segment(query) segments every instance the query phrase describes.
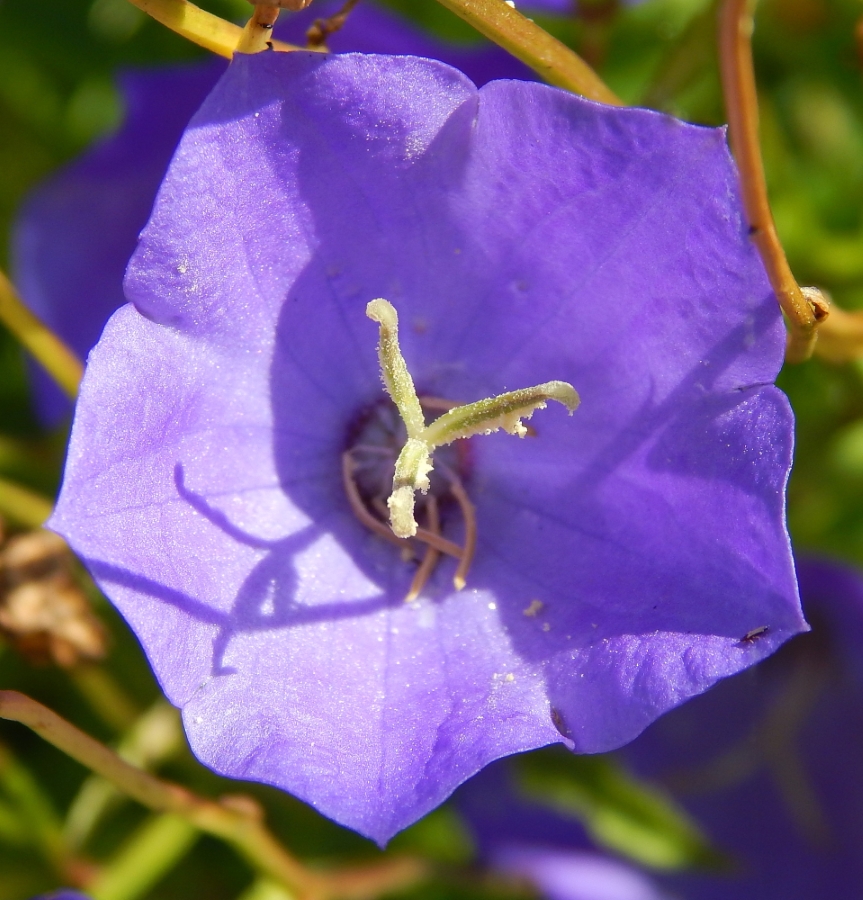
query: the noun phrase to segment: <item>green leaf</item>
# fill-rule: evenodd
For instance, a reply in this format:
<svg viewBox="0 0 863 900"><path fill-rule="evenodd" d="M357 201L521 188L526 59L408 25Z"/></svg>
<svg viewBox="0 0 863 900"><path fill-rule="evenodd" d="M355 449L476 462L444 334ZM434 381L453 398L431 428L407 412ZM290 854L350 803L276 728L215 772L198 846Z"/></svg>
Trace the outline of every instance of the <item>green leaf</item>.
<svg viewBox="0 0 863 900"><path fill-rule="evenodd" d="M451 806L443 806L435 810L394 838L388 847L398 853L417 854L440 863L455 865L470 863L475 853L472 837L457 812Z"/></svg>
<svg viewBox="0 0 863 900"><path fill-rule="evenodd" d="M551 748L518 757L516 761L517 787L525 797L562 815L579 820L597 843L653 868L670 870L694 867L719 867L723 861L721 855L713 849L692 820L666 792L653 785L637 780L614 759L606 755L575 755Z"/></svg>

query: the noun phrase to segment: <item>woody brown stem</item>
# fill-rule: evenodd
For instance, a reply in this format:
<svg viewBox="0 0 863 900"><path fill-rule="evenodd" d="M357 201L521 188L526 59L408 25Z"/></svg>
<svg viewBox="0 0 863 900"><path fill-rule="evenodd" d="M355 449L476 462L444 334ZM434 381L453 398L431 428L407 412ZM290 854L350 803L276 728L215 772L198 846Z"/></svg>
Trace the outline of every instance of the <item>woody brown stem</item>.
<svg viewBox="0 0 863 900"><path fill-rule="evenodd" d="M265 51L271 46L272 30L280 12L280 8L263 2L257 2L253 13L243 30L241 38L237 44L235 52L246 54L253 54Z"/></svg>
<svg viewBox="0 0 863 900"><path fill-rule="evenodd" d="M731 146L739 168L744 205L752 237L761 256L771 284L786 318L788 333L786 356L787 362L802 362L810 356L814 347L818 322L816 311L803 294L793 275L778 237L768 199L766 182L759 142L758 104L752 56L751 37L754 25L751 0L724 0L720 9L719 40L720 69L728 119Z"/></svg>
<svg viewBox="0 0 863 900"><path fill-rule="evenodd" d="M141 804L156 811L176 814L200 829L229 843L257 870L286 887L300 900L371 900L383 894L408 887L424 879L428 875L425 863L410 857L391 857L376 864L345 868L328 872L310 870L286 850L264 825L262 813L251 798L226 798L221 802L199 797L181 786L164 781L128 763L117 754L41 704L16 691L0 691L0 718L24 724L66 754L103 777Z"/></svg>
<svg viewBox="0 0 863 900"><path fill-rule="evenodd" d="M339 31L345 23L349 14L360 0L346 0L341 9L333 15L324 19L316 19L312 26L307 32L307 45L311 50L325 47L329 36Z"/></svg>

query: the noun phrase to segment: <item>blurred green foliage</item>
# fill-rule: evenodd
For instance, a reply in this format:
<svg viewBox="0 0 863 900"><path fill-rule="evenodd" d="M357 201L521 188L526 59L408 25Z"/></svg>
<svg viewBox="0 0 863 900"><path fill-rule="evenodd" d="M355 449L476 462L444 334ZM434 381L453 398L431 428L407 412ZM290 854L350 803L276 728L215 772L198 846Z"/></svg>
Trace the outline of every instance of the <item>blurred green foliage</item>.
<svg viewBox="0 0 863 900"><path fill-rule="evenodd" d="M517 784L526 798L565 817L580 820L596 843L614 850L646 866L658 869L715 868L721 864L721 858L700 833L697 826L669 795L658 788L638 781L629 775L611 755L573 756L561 747L553 747L516 757Z"/></svg>
<svg viewBox="0 0 863 900"><path fill-rule="evenodd" d="M777 226L800 283L819 285L847 308L863 308L863 99L860 51L853 32L863 9L857 0L762 0L756 19L755 48L765 162ZM96 900L183 898L285 900L284 891L260 880L236 855L173 817L152 815L121 798L21 726L3 724L0 733L0 900L19 900L97 872ZM0 0L0 264L7 268L9 235L16 208L31 185L116 126L124 112L112 78L118 68L204 57L204 53L149 19L125 0L68 0L46 6L26 0ZM245 791L261 801L274 830L302 859L376 858L379 850L280 791L223 780L198 765L185 747L176 715L169 712L165 747L148 755L141 745L155 736L151 708L160 695L137 642L103 598L93 600L110 636L106 665L69 671L32 664L10 647L0 644L0 684L36 697L96 737L142 755L164 775L208 796ZM724 118L715 52L715 5L708 0L653 0L621 8L611 0L584 0L582 16L536 20L580 51L627 102L648 105L700 123L719 124ZM814 361L783 371L780 382L792 400L798 420L797 458L789 493L789 525L798 552L820 551L863 565L863 362L839 367ZM675 807L606 760L546 754L521 761L523 787L536 798L583 820L599 840L644 861L665 865L714 860L711 851ZM8 334L0 330L0 476L50 495L57 487L66 434L41 432L32 411L21 353ZM409 895L418 898L514 896L514 890L452 870L471 860L471 843L455 810L446 806L395 839L397 850L421 853L441 865L439 877ZM394 0L389 4L443 38L460 42L477 40L469 28L432 0ZM199 5L237 21L249 10L245 0L204 0Z"/></svg>

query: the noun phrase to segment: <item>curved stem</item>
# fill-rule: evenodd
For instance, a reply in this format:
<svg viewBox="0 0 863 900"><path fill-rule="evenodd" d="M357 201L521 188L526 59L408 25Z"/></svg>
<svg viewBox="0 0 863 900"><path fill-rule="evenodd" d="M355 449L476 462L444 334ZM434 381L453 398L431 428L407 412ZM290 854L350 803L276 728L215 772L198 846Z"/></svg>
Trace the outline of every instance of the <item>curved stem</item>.
<svg viewBox="0 0 863 900"><path fill-rule="evenodd" d="M863 312L843 310L833 304L830 310L830 316L819 330L819 338L815 348L816 355L832 363L841 364L863 357Z"/></svg>
<svg viewBox="0 0 863 900"><path fill-rule="evenodd" d="M814 346L819 318L795 280L778 237L768 199L766 183L759 142L758 106L752 55L751 37L754 26L752 0L724 0L720 8L719 45L720 68L729 126L731 146L739 168L745 209L753 239L759 251L772 286L786 318L789 331L786 358L787 362L801 362L810 356Z"/></svg>
<svg viewBox="0 0 863 900"><path fill-rule="evenodd" d="M71 349L33 313L25 306L8 277L0 270L0 320L19 341L35 358L68 396L75 400L83 373L83 365Z"/></svg>
<svg viewBox="0 0 863 900"><path fill-rule="evenodd" d="M573 51L502 0L438 0L441 4L472 25L476 30L508 51L535 71L549 83L581 95L589 99L612 105L624 105L586 62Z"/></svg>
<svg viewBox="0 0 863 900"><path fill-rule="evenodd" d="M255 4L253 14L242 31L240 39L236 46L236 53L252 54L265 51L269 46L272 36L272 30L279 14L280 8L276 6L269 6L265 4Z"/></svg>
<svg viewBox="0 0 863 900"><path fill-rule="evenodd" d="M162 24L188 40L220 56L231 59L241 40L243 29L236 25L203 10L187 0L128 0L134 5ZM273 49L284 51L299 49L293 45L278 41L272 41Z"/></svg>
<svg viewBox="0 0 863 900"><path fill-rule="evenodd" d="M299 900L369 900L387 892L407 887L427 877L427 870L423 862L409 858L390 858L376 864L327 872L312 872L289 853L266 828L256 804L248 798L228 799L218 802L199 797L179 785L163 781L129 764L117 754L77 728L43 705L16 691L0 691L0 718L21 722L60 750L108 780L146 807L161 812L176 814L196 827L229 843L257 870L292 890Z"/></svg>

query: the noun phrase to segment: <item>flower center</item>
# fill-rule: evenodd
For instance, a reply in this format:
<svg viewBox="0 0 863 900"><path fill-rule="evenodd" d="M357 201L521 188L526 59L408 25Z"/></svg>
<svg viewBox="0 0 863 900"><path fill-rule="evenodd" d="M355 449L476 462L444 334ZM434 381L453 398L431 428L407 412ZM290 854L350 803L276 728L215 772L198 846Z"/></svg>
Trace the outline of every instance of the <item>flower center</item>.
<svg viewBox="0 0 863 900"><path fill-rule="evenodd" d="M342 458L344 486L353 511L364 524L383 537L397 543L414 537L429 545L406 599L416 599L434 568L441 552L460 559L453 582L458 591L464 586L476 541L475 513L460 478L458 454L447 464L445 450L437 456L438 474L433 485L434 466L431 453L458 440L503 429L522 438L528 432L520 419L529 418L550 399L563 404L571 415L579 404L579 396L570 384L555 380L462 406L428 398L425 406L447 410L427 426L424 411L398 344L398 313L384 298L369 302L366 315L381 326L378 353L384 386L393 404L374 409L362 422ZM439 498L443 493L439 479L441 475L465 520L465 544L461 548L441 536ZM391 488L385 505L380 497L382 472L388 476L392 471ZM421 517L427 521L422 528L417 521L416 492L421 492ZM403 433L391 416L393 405L403 426ZM389 529L377 514L389 513Z"/></svg>
<svg viewBox="0 0 863 900"><path fill-rule="evenodd" d="M387 500L391 492L397 459L407 440L407 431L395 405L387 396L364 410L350 426L345 450L351 454L354 465L354 478L358 490L366 505L383 511L384 520L388 517ZM423 498L434 497L443 506L449 505L452 499L450 489L451 479L445 476L453 472L464 484L469 480L471 463L468 443L462 442L441 447L435 454L435 468L429 475L430 487L428 492L418 498L421 506ZM437 398L420 396L419 401L425 416L432 418L459 405Z"/></svg>
<svg viewBox="0 0 863 900"><path fill-rule="evenodd" d="M456 585L462 587L471 561L475 534L468 533L464 548L446 538L446 532L452 532L460 516L464 519L465 529L471 531L474 520L472 507L465 512L465 504L469 504L464 484L470 480L471 458L469 443L462 442L440 448L435 455L435 468L429 475L429 491L418 497L417 509L419 525L412 539L396 538L387 521L389 514L387 500L392 490L396 462L407 439L407 428L391 398L383 397L364 411L350 425L343 458L343 473L346 491L353 510L364 524L382 537L400 546L406 561L420 560L412 585L405 599L410 602L419 595L443 554L453 556L458 562ZM419 401L424 413L432 417L455 407L455 403L433 397L421 397Z"/></svg>

